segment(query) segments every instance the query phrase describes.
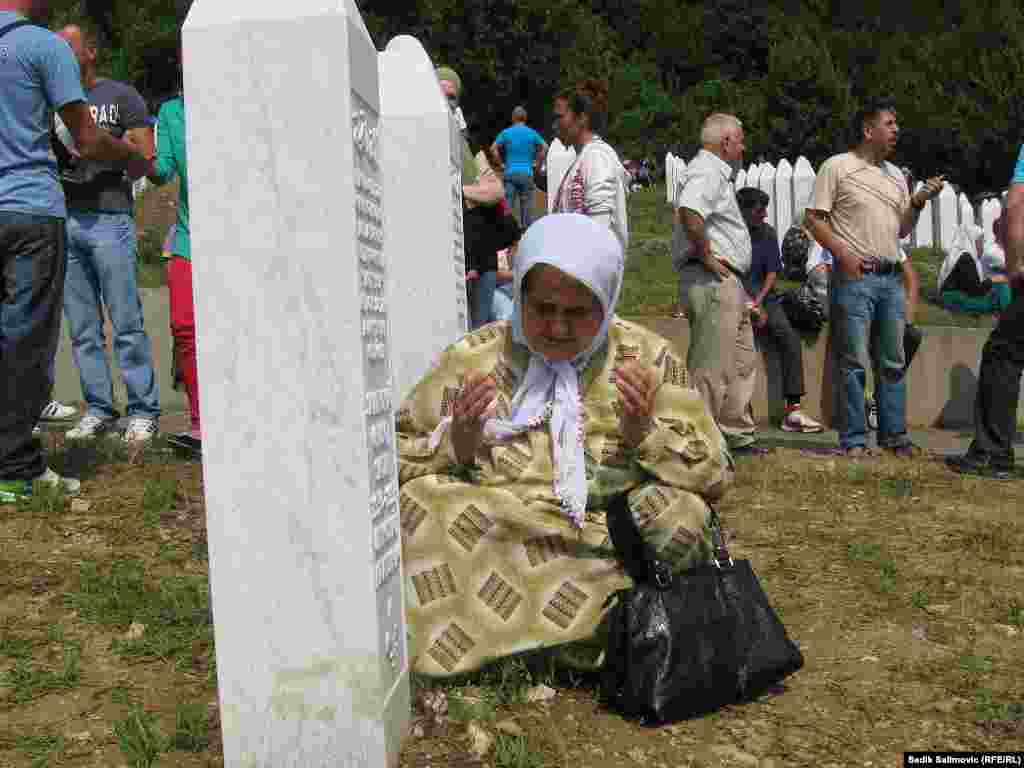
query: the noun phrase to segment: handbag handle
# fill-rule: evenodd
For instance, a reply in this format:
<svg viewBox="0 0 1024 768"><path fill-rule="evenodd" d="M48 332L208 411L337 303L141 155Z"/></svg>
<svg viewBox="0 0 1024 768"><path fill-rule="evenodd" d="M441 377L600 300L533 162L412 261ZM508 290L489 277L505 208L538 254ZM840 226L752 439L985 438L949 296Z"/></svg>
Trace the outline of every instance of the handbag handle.
<svg viewBox="0 0 1024 768"><path fill-rule="evenodd" d="M652 547L643 538L629 508L626 494L618 494L609 503L606 518L609 534L614 548L623 560L627 573L636 581L654 584L661 589L667 589L672 583L672 570L670 565L658 559ZM734 565L727 547L717 511L714 506L709 505L711 511L710 522L712 545L712 560L715 566L721 568L723 564Z"/></svg>
<svg viewBox="0 0 1024 768"><path fill-rule="evenodd" d="M720 568L723 562L727 562L731 566L735 564L728 550L724 534L722 530L719 516L714 506L710 505L711 513L711 527L712 549L713 561L716 566Z"/></svg>

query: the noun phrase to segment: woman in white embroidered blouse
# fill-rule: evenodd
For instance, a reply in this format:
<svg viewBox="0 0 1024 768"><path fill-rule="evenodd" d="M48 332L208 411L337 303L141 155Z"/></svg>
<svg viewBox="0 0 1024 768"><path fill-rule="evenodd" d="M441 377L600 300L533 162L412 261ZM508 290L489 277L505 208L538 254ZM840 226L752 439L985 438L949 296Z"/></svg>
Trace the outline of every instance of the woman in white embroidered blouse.
<svg viewBox="0 0 1024 768"><path fill-rule="evenodd" d="M607 128L607 85L602 81L586 80L576 88L560 94L555 100L556 129L560 142L576 149L576 159L565 174L557 191L553 211L565 213L581 213L604 223L612 229L625 250L628 245L628 217L626 203L626 172L616 152L599 134Z"/></svg>

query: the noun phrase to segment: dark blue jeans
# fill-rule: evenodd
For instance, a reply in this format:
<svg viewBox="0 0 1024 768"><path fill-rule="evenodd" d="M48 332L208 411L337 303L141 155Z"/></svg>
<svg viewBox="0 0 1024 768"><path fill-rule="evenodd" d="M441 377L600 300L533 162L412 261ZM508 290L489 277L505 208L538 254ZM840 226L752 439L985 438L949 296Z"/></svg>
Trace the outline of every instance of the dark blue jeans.
<svg viewBox="0 0 1024 768"><path fill-rule="evenodd" d="M505 173L504 180L506 199L508 204L512 211L517 214L523 231L530 225L535 185L532 173Z"/></svg>
<svg viewBox="0 0 1024 768"><path fill-rule="evenodd" d="M481 272L478 279L469 281L470 325L470 330L474 330L493 321L493 303L497 280L497 272L493 271Z"/></svg>
<svg viewBox="0 0 1024 768"><path fill-rule="evenodd" d="M67 221L68 263L65 287L64 311L69 323L73 350L89 415L107 418L114 416L113 385L106 349L103 312L105 306L113 328L113 348L127 393L127 415L155 419L160 416L159 389L153 363L150 340L144 328L143 313L137 282L135 221L130 214L71 212Z"/></svg>
<svg viewBox="0 0 1024 768"><path fill-rule="evenodd" d="M46 466L39 444L32 436L32 431L48 399L51 385L49 369L58 341L66 264L65 221L59 218L0 211L0 369L0 480L30 480L44 473Z"/></svg>
<svg viewBox="0 0 1024 768"><path fill-rule="evenodd" d="M905 323L905 293L900 272L883 275L869 273L858 279L851 279L838 271L834 273L831 294L831 332L838 365L838 415L840 448L866 447L867 433L864 392L867 368L871 365L871 347L874 352L878 373L876 388L876 401L878 409L878 446L893 447L906 443L906 370L903 344Z"/></svg>

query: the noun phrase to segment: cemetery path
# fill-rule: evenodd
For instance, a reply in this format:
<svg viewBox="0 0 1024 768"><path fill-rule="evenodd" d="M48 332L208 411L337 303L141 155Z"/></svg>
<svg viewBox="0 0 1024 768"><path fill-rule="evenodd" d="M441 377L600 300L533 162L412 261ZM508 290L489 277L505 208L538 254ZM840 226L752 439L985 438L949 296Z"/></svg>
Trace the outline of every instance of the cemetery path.
<svg viewBox="0 0 1024 768"><path fill-rule="evenodd" d="M442 690L448 699L449 717L443 724L420 720L401 757L402 767L484 765L494 768L607 768L623 766L892 766L908 749L1011 749L1024 743L1024 493L1022 482L996 483L953 476L937 461L868 460L858 463L781 448L771 456L741 460L737 484L720 508L736 555L749 558L785 623L806 654L806 667L786 682L785 691L699 719L660 728L643 728L601 708L591 679L553 670L543 660L509 661L457 685L417 681L417 691ZM0 766L18 768L140 765L197 767L221 765L212 633L208 612L205 529L200 466L180 461L158 445L134 458L113 445L64 447L51 438L56 466L77 470L85 482L78 502L41 496L22 506L0 506ZM472 722L477 738L496 739L481 761L471 757L467 733Z"/></svg>

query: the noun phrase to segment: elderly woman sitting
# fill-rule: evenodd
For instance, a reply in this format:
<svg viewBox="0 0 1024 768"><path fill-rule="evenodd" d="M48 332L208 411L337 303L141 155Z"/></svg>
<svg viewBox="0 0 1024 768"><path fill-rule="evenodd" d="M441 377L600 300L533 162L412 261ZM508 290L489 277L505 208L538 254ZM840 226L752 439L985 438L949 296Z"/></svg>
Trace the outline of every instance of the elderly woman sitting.
<svg viewBox="0 0 1024 768"><path fill-rule="evenodd" d="M495 658L542 647L567 646L567 651L593 650L609 594L630 584L610 544L604 510L611 497L628 492L628 505L645 539L663 559L683 570L710 556L708 499L720 497L732 480L732 464L723 439L697 392L687 386L685 368L664 338L613 315L623 279L623 248L608 227L579 214L554 214L535 222L522 240L514 269L515 312L512 321L489 324L450 347L404 402L397 416L406 604L414 672L440 677L470 671Z"/></svg>

